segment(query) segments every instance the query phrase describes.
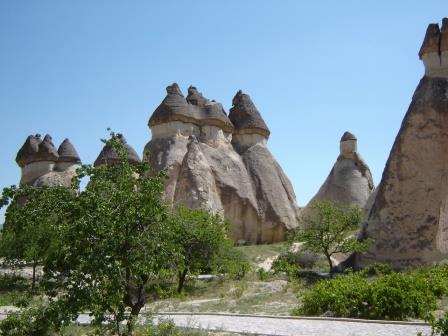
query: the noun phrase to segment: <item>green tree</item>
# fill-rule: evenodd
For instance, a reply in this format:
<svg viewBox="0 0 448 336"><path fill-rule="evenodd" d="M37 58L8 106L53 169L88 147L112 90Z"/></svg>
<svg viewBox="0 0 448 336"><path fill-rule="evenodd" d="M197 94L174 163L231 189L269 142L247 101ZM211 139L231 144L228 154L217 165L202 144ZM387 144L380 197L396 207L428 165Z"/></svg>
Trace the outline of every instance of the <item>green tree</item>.
<svg viewBox="0 0 448 336"><path fill-rule="evenodd" d="M36 188L23 185L18 188L14 186L4 189L0 203L0 207L9 205L5 215L5 226L0 239L0 254L6 261L13 262L20 260L31 263L32 267L32 292L34 292L36 284L36 267L41 262L51 253L54 241L53 237L58 225L61 225L60 221L65 219L67 214L70 210L69 206L75 195L73 191L64 187L42 187Z"/></svg>
<svg viewBox="0 0 448 336"><path fill-rule="evenodd" d="M316 201L312 203L312 210L310 215L303 221L304 227L298 229L293 233L294 240L304 242L303 249L307 251L323 254L327 260L329 266L330 274L333 274L334 270L333 262L331 257L337 253L362 252L367 248L369 241L358 241L353 234L358 227L362 218L362 210L355 206L344 206L335 202L328 201L324 202Z"/></svg>
<svg viewBox="0 0 448 336"><path fill-rule="evenodd" d="M213 215L204 210L196 209L191 209L180 206L171 214L171 220L176 236L178 257L175 262L175 267L177 270L178 283L177 290L180 293L183 289L186 278L188 274L200 274L204 272L209 272L216 269L218 257L224 254L222 250L226 248L231 248L229 239L227 235L229 227L228 222L219 215Z"/></svg>
<svg viewBox="0 0 448 336"><path fill-rule="evenodd" d="M135 164L128 162L126 149L118 136L111 132L111 139L102 141L117 152L119 158L109 165L94 167L86 165L79 169L73 185L79 186L81 179L86 177L90 180L85 189L63 206L70 211L63 211L58 201L49 209L35 198L37 191L30 190L24 194L30 207L39 213L47 212L52 220L51 243L52 247L43 260L45 289L50 304L37 314L44 314L44 318L55 330L59 330L83 312L89 311L93 319L92 324L102 328L113 328L117 335L131 335L140 312L145 304L147 296L145 286L152 281L158 281L172 275L170 260L175 260L173 238L167 208L162 199L165 174L147 175L149 167L145 164ZM30 224L30 235L36 232ZM50 197L55 189L49 186ZM41 319L27 319L30 323ZM43 218L39 217L38 221L44 222Z"/></svg>

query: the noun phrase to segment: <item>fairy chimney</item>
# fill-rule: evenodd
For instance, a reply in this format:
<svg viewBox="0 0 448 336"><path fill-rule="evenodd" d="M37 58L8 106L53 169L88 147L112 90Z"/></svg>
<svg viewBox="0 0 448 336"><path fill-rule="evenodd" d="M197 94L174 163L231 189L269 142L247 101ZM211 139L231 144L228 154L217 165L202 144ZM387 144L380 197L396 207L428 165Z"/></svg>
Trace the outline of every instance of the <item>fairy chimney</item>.
<svg viewBox="0 0 448 336"><path fill-rule="evenodd" d="M102 148L100 153L94 163L94 166L114 164L120 161L120 157L114 148L107 144ZM126 140L122 134L117 134L116 136L123 145L126 155L128 162L133 163L140 163L141 159L133 148L128 144Z"/></svg>
<svg viewBox="0 0 448 336"><path fill-rule="evenodd" d="M444 18L441 30L437 24L429 24L419 55L425 66L425 74L418 85L388 158L372 207L360 235L360 239L371 239L367 252L356 255L355 264L360 267L375 263L388 263L397 268L427 264L448 258L448 199L447 195L448 185L448 65L448 19Z"/></svg>
<svg viewBox="0 0 448 336"><path fill-rule="evenodd" d="M53 144L51 136L47 134L42 141L39 135L39 134L29 136L17 154L16 161L21 168L21 177L20 184L26 184L31 185L39 177L53 171L54 167L59 156L56 149Z"/></svg>

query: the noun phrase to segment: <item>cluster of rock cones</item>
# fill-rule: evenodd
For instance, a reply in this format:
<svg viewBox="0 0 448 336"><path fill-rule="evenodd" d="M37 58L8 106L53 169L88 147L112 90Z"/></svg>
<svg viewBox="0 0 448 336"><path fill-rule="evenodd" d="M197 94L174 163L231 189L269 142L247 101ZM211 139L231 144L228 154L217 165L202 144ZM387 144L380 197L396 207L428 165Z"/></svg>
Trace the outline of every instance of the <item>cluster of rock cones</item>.
<svg viewBox="0 0 448 336"><path fill-rule="evenodd" d="M176 83L167 87L167 95L148 121L153 137L144 150L144 160L148 160L155 171L167 170L169 174L165 196L174 206L180 203L196 208L203 208L222 215L232 222L232 238L253 243L284 241L287 231L298 225L310 207L298 210L292 185L266 146L270 131L250 97L240 91L234 96L228 116L220 103L207 99L192 85L185 98ZM429 25L419 55L425 66L425 75L418 86L391 151L379 187L375 189L370 170L358 151L356 136L346 131L340 140L340 154L328 177L310 203L315 200L333 200L366 208L366 219L358 239L371 239L372 243L366 253L352 256L349 261L359 266L385 261L396 267L425 264L445 258L448 252L448 19L444 18L441 28L436 24ZM37 136L29 136L17 155L17 162L22 169L21 183L32 185L68 185L75 168L80 162L78 154L66 138L57 151L48 135L42 140ZM113 163L117 156L113 149L105 145L94 165ZM139 156L126 142L123 136L118 135L127 150L129 162L140 162Z"/></svg>

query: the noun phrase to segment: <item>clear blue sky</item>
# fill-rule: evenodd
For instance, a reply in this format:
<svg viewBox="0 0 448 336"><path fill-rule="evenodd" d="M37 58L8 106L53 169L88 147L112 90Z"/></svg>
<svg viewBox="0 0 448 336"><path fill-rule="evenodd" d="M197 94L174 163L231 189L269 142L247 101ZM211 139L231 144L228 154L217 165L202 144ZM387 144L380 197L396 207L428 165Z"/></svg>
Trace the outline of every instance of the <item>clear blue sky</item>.
<svg viewBox="0 0 448 336"><path fill-rule="evenodd" d="M371 168L375 183L379 183L390 149L417 84L423 73L423 67L417 55L428 23L441 21L442 16L448 16L448 0L358 1L185 1L43 1L1 0L0 5L0 132L3 140L0 155L0 187L18 183L20 171L14 160L17 151L29 134L50 132L57 146L66 137L70 138L85 163L92 163L102 147L99 139L107 135L106 127L124 133L131 145L140 153L150 138L147 122L152 112L165 96L165 86L176 81L184 91L192 83L209 98L221 102L227 110L237 89L241 89L250 94L272 132L269 147L293 183L299 205L306 204L327 176L338 154L339 138L346 129L357 135L359 150Z"/></svg>

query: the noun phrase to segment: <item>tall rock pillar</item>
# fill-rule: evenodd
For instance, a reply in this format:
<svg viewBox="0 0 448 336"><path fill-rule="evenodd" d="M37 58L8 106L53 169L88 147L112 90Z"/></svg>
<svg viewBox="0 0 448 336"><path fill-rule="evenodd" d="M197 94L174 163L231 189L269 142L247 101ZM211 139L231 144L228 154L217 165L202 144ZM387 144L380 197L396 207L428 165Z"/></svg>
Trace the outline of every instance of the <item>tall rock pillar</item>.
<svg viewBox="0 0 448 336"><path fill-rule="evenodd" d="M425 73L415 92L391 151L372 207L360 237L372 239L372 243L367 252L356 256L355 263L360 267L373 263L388 263L397 268L425 264L448 257L448 19L444 18L441 30L437 24L429 24L419 55L425 66Z"/></svg>

